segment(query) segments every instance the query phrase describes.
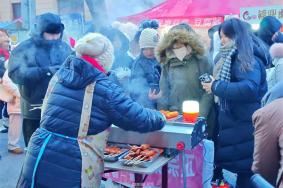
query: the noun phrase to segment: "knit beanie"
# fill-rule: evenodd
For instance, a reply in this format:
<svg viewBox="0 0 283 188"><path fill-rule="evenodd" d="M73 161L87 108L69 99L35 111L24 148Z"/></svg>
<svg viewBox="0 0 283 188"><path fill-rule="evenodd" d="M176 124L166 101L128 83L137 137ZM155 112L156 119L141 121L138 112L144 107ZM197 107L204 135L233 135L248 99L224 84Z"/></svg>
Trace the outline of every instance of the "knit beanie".
<svg viewBox="0 0 283 188"><path fill-rule="evenodd" d="M276 43L272 45L269 50L270 54L273 59L276 58L283 58L283 43Z"/></svg>
<svg viewBox="0 0 283 188"><path fill-rule="evenodd" d="M82 38L78 40L75 46L75 50L77 54L81 56L86 55L90 56L96 59L105 70L108 71L111 69L114 59L114 50L112 45L110 41L104 36L98 33L89 33Z"/></svg>
<svg viewBox="0 0 283 188"><path fill-rule="evenodd" d="M138 30L138 26L130 22L125 23L121 23L121 22L116 21L111 24L113 28L117 28L118 29L124 34L128 37L129 41L132 41L134 39L135 35L135 34Z"/></svg>
<svg viewBox="0 0 283 188"><path fill-rule="evenodd" d="M140 36L139 43L141 49L146 48L154 48L156 47L159 40L159 36L157 31L155 29L149 28L147 28L142 31Z"/></svg>
<svg viewBox="0 0 283 188"><path fill-rule="evenodd" d="M172 27L169 31L176 29L184 29L188 31L189 32L196 32L194 30L189 24L185 23L182 23L178 24Z"/></svg>

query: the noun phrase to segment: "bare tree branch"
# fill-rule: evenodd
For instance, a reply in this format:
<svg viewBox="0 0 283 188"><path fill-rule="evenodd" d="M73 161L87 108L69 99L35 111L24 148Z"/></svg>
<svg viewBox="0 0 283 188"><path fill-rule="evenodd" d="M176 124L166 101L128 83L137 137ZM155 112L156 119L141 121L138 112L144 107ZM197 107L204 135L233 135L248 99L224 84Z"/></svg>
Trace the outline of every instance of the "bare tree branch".
<svg viewBox="0 0 283 188"><path fill-rule="evenodd" d="M94 25L95 32L96 31L97 31L102 27L108 24L108 17L106 7L105 0L85 0L89 9L90 13L91 14Z"/></svg>

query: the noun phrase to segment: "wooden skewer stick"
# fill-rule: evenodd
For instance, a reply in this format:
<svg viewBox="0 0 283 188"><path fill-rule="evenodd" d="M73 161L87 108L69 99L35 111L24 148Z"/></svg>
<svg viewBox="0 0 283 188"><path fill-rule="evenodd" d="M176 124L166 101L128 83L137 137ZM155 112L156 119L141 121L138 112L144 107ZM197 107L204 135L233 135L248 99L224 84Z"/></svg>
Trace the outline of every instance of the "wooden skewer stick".
<svg viewBox="0 0 283 188"><path fill-rule="evenodd" d="M134 161L134 165L137 165L143 162L143 161L146 157L147 156L143 156L142 158L135 162Z"/></svg>
<svg viewBox="0 0 283 188"><path fill-rule="evenodd" d="M134 158L125 164L130 165L134 164L135 161L140 160L138 159L142 156L138 155L138 156Z"/></svg>

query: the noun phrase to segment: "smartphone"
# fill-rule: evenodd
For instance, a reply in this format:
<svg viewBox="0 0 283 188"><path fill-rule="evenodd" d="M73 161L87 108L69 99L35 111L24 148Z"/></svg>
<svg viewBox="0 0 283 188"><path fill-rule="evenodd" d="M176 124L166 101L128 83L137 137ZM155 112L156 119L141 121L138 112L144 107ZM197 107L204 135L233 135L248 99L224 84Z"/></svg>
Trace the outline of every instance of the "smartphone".
<svg viewBox="0 0 283 188"><path fill-rule="evenodd" d="M158 84L156 85L151 85L150 87L151 91L154 91L155 89L155 94L158 94L160 92L160 88Z"/></svg>
<svg viewBox="0 0 283 188"><path fill-rule="evenodd" d="M209 74L207 73L204 74L199 77L199 80L203 83L210 83L212 80Z"/></svg>

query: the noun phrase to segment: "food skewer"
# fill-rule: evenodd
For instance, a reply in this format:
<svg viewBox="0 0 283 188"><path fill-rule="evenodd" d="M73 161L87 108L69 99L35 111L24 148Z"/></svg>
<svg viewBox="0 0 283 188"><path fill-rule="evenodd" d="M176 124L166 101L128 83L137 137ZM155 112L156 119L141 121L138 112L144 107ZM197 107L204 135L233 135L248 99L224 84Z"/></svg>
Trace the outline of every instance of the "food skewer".
<svg viewBox="0 0 283 188"><path fill-rule="evenodd" d="M143 162L144 160L145 158L146 160L146 156L143 156L142 158L137 161L135 161L133 165L137 165Z"/></svg>
<svg viewBox="0 0 283 188"><path fill-rule="evenodd" d="M150 161L156 157L156 155L163 153L164 150L160 148L150 148L152 147L148 144L143 144L139 146L135 145L131 145L127 144L130 148L129 153L125 156L122 158L125 160L124 163L126 165L137 165L145 161Z"/></svg>
<svg viewBox="0 0 283 188"><path fill-rule="evenodd" d="M138 155L138 156L132 159L127 161L126 164L129 165L135 161L140 160L138 159L142 156L140 155Z"/></svg>
<svg viewBox="0 0 283 188"><path fill-rule="evenodd" d="M131 160L126 164L128 165L136 165L136 163L144 159L145 156L141 157L143 156L139 156L135 158L136 159Z"/></svg>

